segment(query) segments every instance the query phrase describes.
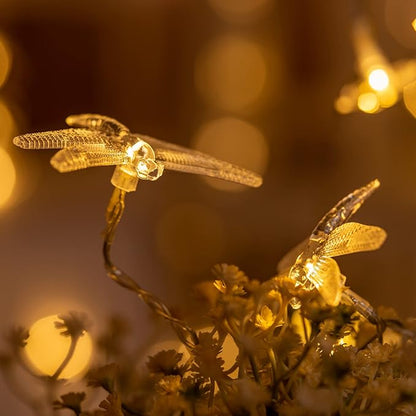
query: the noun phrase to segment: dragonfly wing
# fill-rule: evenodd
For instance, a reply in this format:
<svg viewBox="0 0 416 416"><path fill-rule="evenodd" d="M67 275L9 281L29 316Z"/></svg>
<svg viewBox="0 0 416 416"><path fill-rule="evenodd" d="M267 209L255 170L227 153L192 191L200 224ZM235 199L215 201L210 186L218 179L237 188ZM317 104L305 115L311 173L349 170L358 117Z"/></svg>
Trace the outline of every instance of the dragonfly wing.
<svg viewBox="0 0 416 416"><path fill-rule="evenodd" d="M12 140L15 145L24 149L56 149L70 147L81 146L85 144L104 144L109 143L108 138L100 132L86 129L61 129L63 130L58 130L26 134L18 136Z"/></svg>
<svg viewBox="0 0 416 416"><path fill-rule="evenodd" d="M308 275L308 279L314 284L322 297L328 305L335 306L339 304L342 294L345 280L340 271L336 261L328 257L323 256L318 259L312 270Z"/></svg>
<svg viewBox="0 0 416 416"><path fill-rule="evenodd" d="M100 147L92 146L86 151L85 147L79 148L67 148L59 151L51 158L51 165L60 172L70 172L90 167L116 165L123 164L127 162L125 153L114 149L107 149Z"/></svg>
<svg viewBox="0 0 416 416"><path fill-rule="evenodd" d="M98 131L105 134L110 137L118 136L124 132L129 132L129 129L121 123L114 119L103 115L86 113L86 114L71 115L66 118L66 122L69 126L80 127Z"/></svg>
<svg viewBox="0 0 416 416"><path fill-rule="evenodd" d="M139 134L138 136L152 146L155 151L158 150L170 150L178 152L190 154L199 153L198 151L182 146L169 142L154 138L150 136Z"/></svg>
<svg viewBox="0 0 416 416"><path fill-rule="evenodd" d="M312 234L318 234L323 233L328 235L336 228L348 221L351 217L372 194L380 185L379 181L376 179L366 185L356 190L349 194L340 201L323 217L315 228Z"/></svg>
<svg viewBox="0 0 416 416"><path fill-rule="evenodd" d="M258 187L262 184L262 180L261 176L251 171L213 157L198 151L173 144L147 136L139 135L142 139L150 144L154 148L157 160L161 162L166 169L209 176L254 187Z"/></svg>
<svg viewBox="0 0 416 416"><path fill-rule="evenodd" d="M348 222L336 228L329 234L328 238L318 254L331 257L333 257L358 252L376 250L383 244L387 236L386 232L380 227L365 225L353 222Z"/></svg>
<svg viewBox="0 0 416 416"><path fill-rule="evenodd" d="M277 270L279 274L282 274L290 270L290 269L295 263L298 257L306 248L308 244L309 240L309 238L307 238L298 244L294 247L287 253L284 256L279 262L277 266Z"/></svg>

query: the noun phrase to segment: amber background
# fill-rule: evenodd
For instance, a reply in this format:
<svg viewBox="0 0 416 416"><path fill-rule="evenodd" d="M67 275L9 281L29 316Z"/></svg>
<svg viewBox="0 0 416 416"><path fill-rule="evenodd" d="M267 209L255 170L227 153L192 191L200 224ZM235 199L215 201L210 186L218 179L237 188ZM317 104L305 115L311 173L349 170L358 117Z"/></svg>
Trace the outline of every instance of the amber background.
<svg viewBox="0 0 416 416"><path fill-rule="evenodd" d="M59 1L4 1L0 1L0 28L13 47L13 67L8 82L0 92L16 116L19 133L63 128L66 115L92 111L115 117L134 130L188 146L202 122L224 115L234 115L254 124L262 131L269 145L269 162L261 189L227 193L212 188L196 176L173 173L166 174L156 183L141 183L137 192L130 195L115 247L116 260L144 286L175 306L187 304L193 283L210 278L210 267L218 261L239 265L249 276L263 280L273 276L278 259L310 232L319 218L345 194L377 177L383 185L355 217L359 221L384 227L390 236L379 252L354 255L339 261L351 287L375 305L393 305L402 315L416 315L414 296L416 285L415 235L416 231L416 121L401 103L377 115L355 114L342 117L333 110L333 101L342 85L354 79L354 57L349 34L354 3L344 0L272 1L267 12L250 22L231 23L221 19L205 0ZM0 325L3 332L12 324L28 325L40 317L73 309L87 311L97 331L109 313L120 313L133 324L136 342L143 342L151 331L146 308L132 295L124 291L105 277L100 251L105 207L111 192L111 168L94 169L61 176L47 163L53 152L24 152L7 144L18 170L16 203L0 212L0 250L1 278ZM194 89L194 63L206 44L216 36L231 32L259 42L267 53L268 72L264 93L252 110L235 115L214 108ZM404 47L386 27L386 1L372 1L364 10L374 26L380 45L391 60L415 57L416 43ZM3 415L29 414L0 383L0 401ZM409 25L415 16L408 13L411 1L394 1L403 11L403 25ZM176 266L167 260L157 241L162 232L165 250L180 254Z"/></svg>

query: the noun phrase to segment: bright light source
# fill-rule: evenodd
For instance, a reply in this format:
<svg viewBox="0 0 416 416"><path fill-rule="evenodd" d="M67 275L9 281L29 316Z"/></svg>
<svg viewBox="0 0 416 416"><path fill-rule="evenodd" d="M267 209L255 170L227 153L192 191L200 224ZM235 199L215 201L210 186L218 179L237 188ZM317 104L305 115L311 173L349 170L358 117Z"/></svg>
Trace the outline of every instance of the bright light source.
<svg viewBox="0 0 416 416"><path fill-rule="evenodd" d="M375 113L379 108L380 107L378 98L376 94L371 92L367 92L369 93L364 93L359 96L358 98L357 105L360 110L367 113Z"/></svg>
<svg viewBox="0 0 416 416"><path fill-rule="evenodd" d="M371 71L368 77L368 80L369 84L374 90L378 91L382 91L386 89L389 85L390 82L389 77L386 71L380 68Z"/></svg>
<svg viewBox="0 0 416 416"><path fill-rule="evenodd" d="M37 371L44 375L53 375L65 358L69 349L72 339L68 336L63 336L55 326L55 322L60 321L57 315L52 315L41 319L34 323L29 331L30 333L25 350L27 358ZM58 378L69 379L83 372L88 365L92 351L92 339L86 331L78 340L74 354L68 364Z"/></svg>
<svg viewBox="0 0 416 416"><path fill-rule="evenodd" d="M408 84L404 87L403 92L403 99L406 107L411 114L416 118L416 81L413 82Z"/></svg>
<svg viewBox="0 0 416 416"><path fill-rule="evenodd" d="M416 31L416 17L412 22L412 26L415 31Z"/></svg>

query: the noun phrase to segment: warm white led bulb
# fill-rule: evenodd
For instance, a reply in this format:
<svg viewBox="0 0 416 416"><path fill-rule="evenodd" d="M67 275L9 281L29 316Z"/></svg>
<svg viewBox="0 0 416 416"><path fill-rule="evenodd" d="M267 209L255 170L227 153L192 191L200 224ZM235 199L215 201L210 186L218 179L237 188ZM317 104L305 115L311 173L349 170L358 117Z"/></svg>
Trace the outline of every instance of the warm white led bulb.
<svg viewBox="0 0 416 416"><path fill-rule="evenodd" d="M389 85L390 82L389 77L387 73L384 69L379 68L371 71L368 77L368 80L370 87L377 91L382 91L386 89Z"/></svg>

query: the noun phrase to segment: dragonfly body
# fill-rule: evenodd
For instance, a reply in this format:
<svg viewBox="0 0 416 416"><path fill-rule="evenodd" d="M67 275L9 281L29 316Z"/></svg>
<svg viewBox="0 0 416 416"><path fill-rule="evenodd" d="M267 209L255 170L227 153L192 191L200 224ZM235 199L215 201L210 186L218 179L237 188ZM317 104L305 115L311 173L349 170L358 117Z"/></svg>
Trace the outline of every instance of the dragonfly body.
<svg viewBox="0 0 416 416"><path fill-rule="evenodd" d="M362 309L364 314L368 316L372 314L369 303L358 296L354 297L353 292L345 288L345 278L341 273L337 263L332 257L358 252L378 249L383 243L386 237L385 231L378 227L351 222L347 222L366 200L379 186L379 181L375 180L348 195L335 205L319 222L302 248L296 247L294 253L290 252L279 264L280 271L288 270L288 277L294 281L296 286L301 287L308 291L317 289L327 304L334 306L338 305L342 299L350 298L349 302Z"/></svg>
<svg viewBox="0 0 416 416"><path fill-rule="evenodd" d="M135 190L139 179L144 180L156 180L162 175L165 169L210 176L254 187L261 186L262 178L257 174L224 161L219 160L206 154L144 135L131 133L128 128L114 119L104 116L93 114L82 114L68 117L66 121L73 128L45 132L25 134L13 139L16 145L25 149L60 149L51 160L52 166L60 172L68 172L95 166L105 166L112 165L117 167L112 179L113 185L127 192Z"/></svg>

